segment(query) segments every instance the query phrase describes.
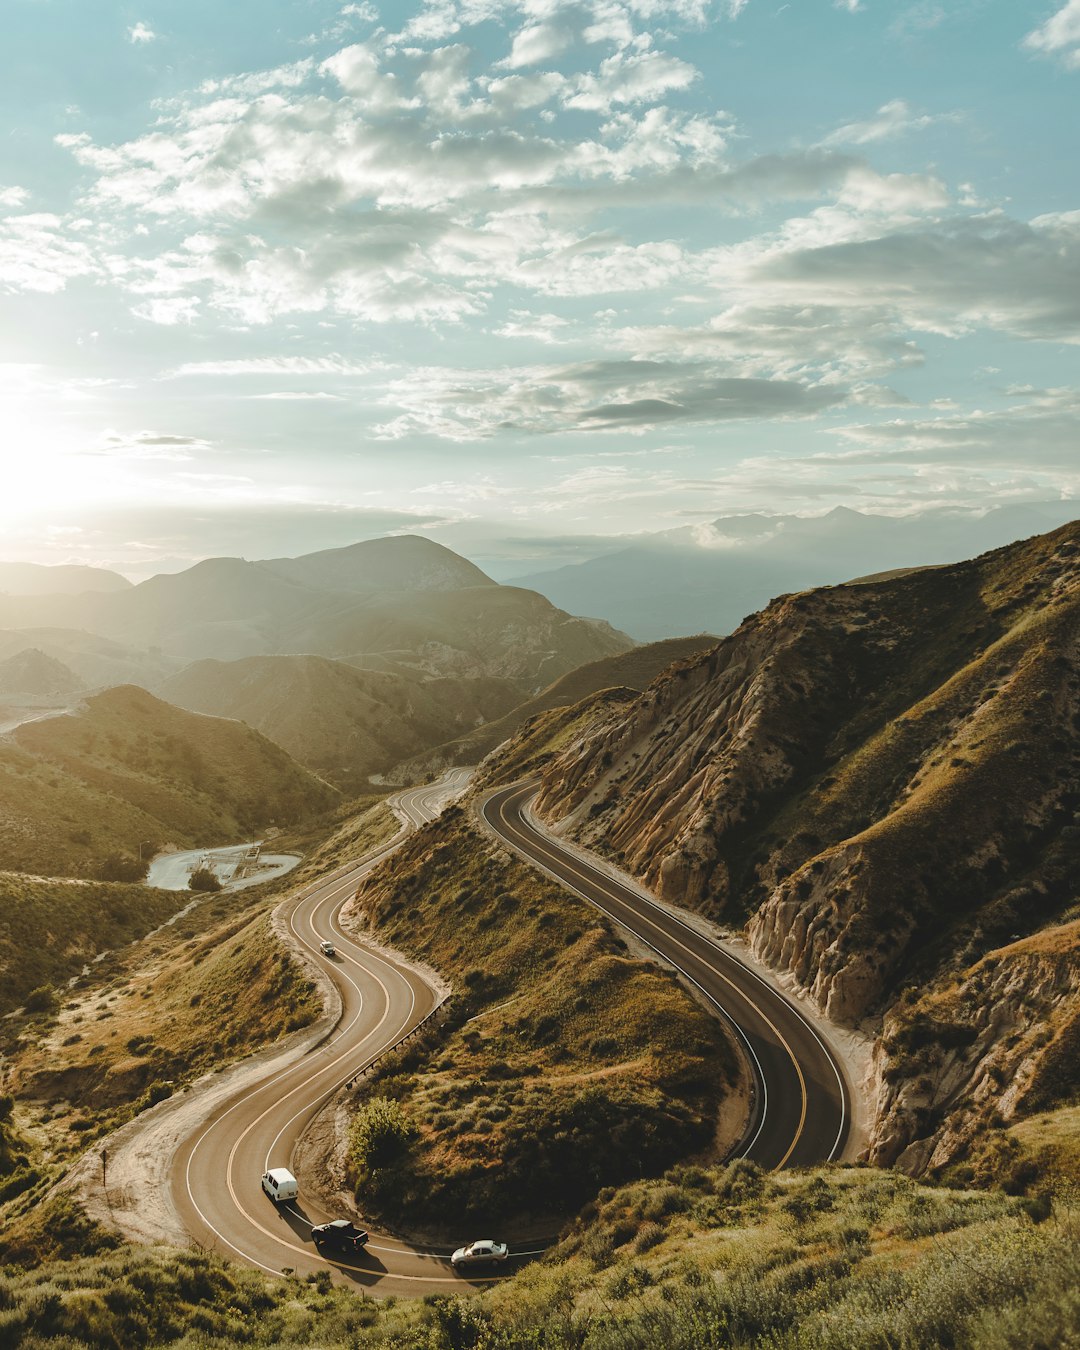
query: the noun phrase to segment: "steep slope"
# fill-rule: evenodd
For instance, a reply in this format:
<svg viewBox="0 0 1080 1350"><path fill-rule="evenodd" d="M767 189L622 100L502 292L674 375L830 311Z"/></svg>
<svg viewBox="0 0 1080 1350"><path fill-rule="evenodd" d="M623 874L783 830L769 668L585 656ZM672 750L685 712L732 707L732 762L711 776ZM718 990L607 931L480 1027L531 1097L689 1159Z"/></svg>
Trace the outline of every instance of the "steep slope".
<svg viewBox="0 0 1080 1350"><path fill-rule="evenodd" d="M666 667L715 645L716 639L708 636L676 638L637 647L630 651L581 665L558 679L540 693L516 706L502 717L478 726L461 736L398 765L392 781L403 783L413 782L424 775L450 766L476 763L534 719L555 709L566 708L603 689L621 688L641 691Z"/></svg>
<svg viewBox="0 0 1080 1350"><path fill-rule="evenodd" d="M834 1017L857 1018L897 984L970 942L987 941L986 920L1020 883L1038 882L1012 921L1031 932L1069 899L1070 826L1080 798L1077 776L1080 526L1073 526L968 563L873 584L829 589L780 599L701 659L683 664L648 690L628 712L597 729L550 769L540 804L586 842L600 843L667 897L729 915L750 914L753 944L768 961L791 970Z"/></svg>
<svg viewBox="0 0 1080 1350"><path fill-rule="evenodd" d="M284 750L241 723L202 716L175 708L132 686L120 686L90 698L74 713L26 724L0 742L0 868L48 875L93 876L111 853L134 855L168 841L187 847L225 843L246 838L269 825L305 820L336 802L339 793L293 761Z"/></svg>
<svg viewBox="0 0 1080 1350"><path fill-rule="evenodd" d="M1075 502L1001 508L976 517L939 512L912 517L870 515L839 507L822 516L808 517L755 514L722 517L714 521L638 537L617 551L572 566L514 578L514 584L531 587L574 614L600 614L641 641L694 631L731 632L745 615L760 608L778 594L900 568L953 562L1063 523L1076 515Z"/></svg>
<svg viewBox="0 0 1080 1350"><path fill-rule="evenodd" d="M636 700L593 717L545 772L540 809L575 837L606 852L669 900L747 922L756 954L797 979L831 1017L844 1022L887 1013L879 1054L880 1112L870 1149L875 1159L938 1169L977 1153L988 1123L1075 1100L1076 939L1073 927L1080 889L1080 528L1073 525L963 564L781 598L706 655L677 666Z"/></svg>
<svg viewBox="0 0 1080 1350"><path fill-rule="evenodd" d="M382 773L404 759L503 713L520 703L521 693L514 683L482 676L467 679L426 677L414 672L406 676L366 671L322 656L256 656L233 662L204 661L193 664L160 686L158 692L171 702L190 710L239 719L258 729L289 751L297 760L340 785L357 787L372 774Z"/></svg>

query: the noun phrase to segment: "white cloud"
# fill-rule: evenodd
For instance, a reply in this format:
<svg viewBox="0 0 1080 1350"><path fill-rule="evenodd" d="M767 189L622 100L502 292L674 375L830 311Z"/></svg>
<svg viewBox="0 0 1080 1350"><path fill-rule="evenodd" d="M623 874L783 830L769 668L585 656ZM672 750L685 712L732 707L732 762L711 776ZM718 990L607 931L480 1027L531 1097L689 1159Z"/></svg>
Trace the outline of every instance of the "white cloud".
<svg viewBox="0 0 1080 1350"><path fill-rule="evenodd" d="M604 60L595 74L588 73L578 77L575 93L565 99L565 106L607 114L616 104L654 103L662 96L673 91L685 89L701 76L696 68L679 59L651 49L630 54L620 52Z"/></svg>
<svg viewBox="0 0 1080 1350"><path fill-rule="evenodd" d="M0 287L18 291L53 293L63 290L74 278L102 275L106 267L90 245L66 231L61 217L47 213L28 213L0 218Z"/></svg>
<svg viewBox="0 0 1080 1350"><path fill-rule="evenodd" d="M0 208L17 208L23 206L30 196L29 191L24 187L14 185L0 188Z"/></svg>
<svg viewBox="0 0 1080 1350"><path fill-rule="evenodd" d="M1039 27L1027 34L1022 44L1030 50L1061 56L1067 66L1073 69L1080 69L1080 0L1069 0L1066 4Z"/></svg>
<svg viewBox="0 0 1080 1350"><path fill-rule="evenodd" d="M754 419L780 420L813 416L846 400L846 390L840 385L814 385L807 382L736 377L714 364L664 361L590 361L561 367L526 367L480 371L425 369L388 383L383 401L402 410L398 416L374 429L377 437L393 440L417 433L460 442L509 433L543 434L558 431L618 431L635 434L674 423L713 423Z"/></svg>
<svg viewBox="0 0 1080 1350"><path fill-rule="evenodd" d="M170 378L197 376L267 376L274 377L285 376L332 375L355 376L368 373L372 368L368 363L356 362L337 354L323 357L288 356L217 360L185 363L168 373Z"/></svg>
<svg viewBox="0 0 1080 1350"><path fill-rule="evenodd" d="M197 297L174 297L162 299L154 299L132 306L132 312L137 316L159 325L169 327L193 322L198 315L200 303Z"/></svg>
<svg viewBox="0 0 1080 1350"><path fill-rule="evenodd" d="M133 44L146 44L156 40L157 34L144 23L140 21L132 27L128 29L128 35L129 41Z"/></svg>
<svg viewBox="0 0 1080 1350"><path fill-rule="evenodd" d="M896 99L882 105L874 116L868 119L843 125L825 137L821 144L827 147L846 144L862 145L874 143L916 130L921 130L937 122L956 119L954 114L934 115L914 113L910 106L902 99Z"/></svg>

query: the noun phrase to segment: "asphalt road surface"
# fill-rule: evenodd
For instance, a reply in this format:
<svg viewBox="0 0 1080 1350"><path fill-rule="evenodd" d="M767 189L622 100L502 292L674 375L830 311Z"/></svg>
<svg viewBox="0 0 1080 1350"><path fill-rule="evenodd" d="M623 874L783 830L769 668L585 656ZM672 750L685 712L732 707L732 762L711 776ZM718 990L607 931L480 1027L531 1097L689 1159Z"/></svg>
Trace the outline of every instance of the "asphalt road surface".
<svg viewBox="0 0 1080 1350"><path fill-rule="evenodd" d="M276 1274L289 1267L301 1276L330 1268L338 1281L384 1295L442 1292L484 1282L473 1275L456 1275L449 1263L449 1250L422 1250L374 1233L362 1257L319 1256L310 1237L310 1226L349 1214L328 1213L305 1197L302 1175L298 1200L276 1206L261 1190L261 1175L271 1167L292 1167L294 1149L309 1123L355 1073L431 1013L437 999L431 987L412 970L350 939L337 922L339 910L355 891L358 881L398 845L400 835L344 873L308 889L287 915L293 939L327 970L342 996L342 1016L332 1035L294 1065L230 1099L180 1145L173 1163L173 1197L186 1231L200 1245ZM410 823L402 834L436 816L447 795L445 783L402 793L398 804ZM318 948L323 938L333 941L337 955L327 959ZM489 1235L463 1232L461 1243ZM513 1267L532 1252L517 1254Z"/></svg>
<svg viewBox="0 0 1080 1350"><path fill-rule="evenodd" d="M397 801L409 824L396 837L351 868L307 889L287 914L293 939L326 969L342 996L342 1015L332 1035L290 1067L226 1100L178 1149L173 1163L173 1198L186 1230L198 1244L276 1274L290 1268L301 1276L330 1267L336 1281L382 1295L418 1295L485 1283L493 1276L457 1275L449 1265L449 1249L420 1249L374 1232L362 1258L321 1257L310 1240L310 1226L349 1214L328 1213L305 1197L303 1175L297 1200L277 1206L261 1191L261 1174L270 1167L293 1167L294 1150L308 1125L349 1079L433 1011L437 996L424 979L391 957L350 939L337 918L361 878L392 852L407 832L437 815L448 795L445 782L404 792ZM758 1084L750 1122L736 1153L769 1168L813 1164L841 1155L850 1119L847 1088L835 1059L809 1022L780 993L686 922L559 846L529 824L523 811L536 786L517 785L488 795L481 805L487 823L508 845L636 935L693 983L740 1037ZM516 1250L505 1268L508 1274L537 1252ZM336 944L336 956L327 959L318 948L324 938ZM461 1243L499 1234L462 1232Z"/></svg>
<svg viewBox="0 0 1080 1350"><path fill-rule="evenodd" d="M528 820L526 807L536 792L536 783L516 784L489 794L481 806L488 826L526 860L538 866L644 942L695 986L740 1040L755 1079L755 1099L746 1131L734 1152L770 1169L811 1165L840 1157L850 1125L850 1095L840 1066L826 1043L797 1007L760 976L683 919L551 840Z"/></svg>

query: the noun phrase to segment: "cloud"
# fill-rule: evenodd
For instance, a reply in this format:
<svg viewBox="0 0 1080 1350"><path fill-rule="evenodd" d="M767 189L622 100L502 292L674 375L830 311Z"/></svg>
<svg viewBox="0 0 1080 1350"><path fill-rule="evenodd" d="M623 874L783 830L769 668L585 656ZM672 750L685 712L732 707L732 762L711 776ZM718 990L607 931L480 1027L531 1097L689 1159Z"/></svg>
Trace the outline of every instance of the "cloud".
<svg viewBox="0 0 1080 1350"><path fill-rule="evenodd" d="M1022 45L1030 50L1061 57L1068 68L1080 70L1080 0L1068 0L1068 2L1042 25L1026 35Z"/></svg>
<svg viewBox="0 0 1080 1350"><path fill-rule="evenodd" d="M168 373L168 379L189 376L265 376L276 377L283 376L334 375L353 376L367 374L372 368L370 363L358 362L335 354L321 357L266 357L214 360L184 363Z"/></svg>
<svg viewBox="0 0 1080 1350"><path fill-rule="evenodd" d="M248 398L259 400L301 401L342 401L342 396L326 391L275 391L275 392L247 395Z"/></svg>
<svg viewBox="0 0 1080 1350"><path fill-rule="evenodd" d="M0 188L0 208L15 208L23 206L30 196L29 191L24 187L12 185Z"/></svg>
<svg viewBox="0 0 1080 1350"><path fill-rule="evenodd" d="M161 460L182 462L192 460L198 452L211 450L211 444L202 438L169 434L162 434L147 430L135 433L121 433L111 430L103 433L92 446L88 447L83 453L90 455L133 460Z"/></svg>
<svg viewBox="0 0 1080 1350"><path fill-rule="evenodd" d="M1039 339L1080 342L1080 211L1043 216L1026 223L995 214L885 232L870 237L765 253L747 268L746 280L775 288L792 303L797 293L840 306L892 306L900 322L917 329L957 336L979 326Z"/></svg>
<svg viewBox="0 0 1080 1350"><path fill-rule="evenodd" d="M0 218L0 287L18 291L53 293L63 290L74 278L103 275L106 265L90 244L72 235L60 217L46 213L29 213Z"/></svg>
<svg viewBox="0 0 1080 1350"><path fill-rule="evenodd" d="M821 144L826 147L848 144L859 145L870 144L925 128L943 120L955 120L955 114L915 114L909 105L902 99L895 99L881 106L873 117L866 120L843 125L825 137Z"/></svg>
<svg viewBox="0 0 1080 1350"><path fill-rule="evenodd" d="M1080 487L1080 464L1077 429L1080 424L1080 389L1064 387L1045 390L1025 388L1014 392L1011 406L998 410L975 409L968 412L940 416L897 419L880 424L852 425L837 429L836 434L856 447L814 457L848 465L867 463L970 465L1011 469L1021 465L1026 472L1065 471Z"/></svg>
<svg viewBox="0 0 1080 1350"><path fill-rule="evenodd" d="M146 44L156 40L157 34L144 23L140 21L132 27L128 29L128 39L133 44Z"/></svg>
<svg viewBox="0 0 1080 1350"><path fill-rule="evenodd" d="M840 385L814 385L792 381L732 377L709 365L662 361L592 361L563 367L527 367L494 371L423 370L389 383L383 401L404 411L374 430L377 437L393 440L415 432L460 442L512 433L541 434L559 431L648 430L664 424L809 417L843 402L847 391Z"/></svg>
<svg viewBox="0 0 1080 1350"><path fill-rule="evenodd" d="M675 57L654 50L645 50L630 55L620 52L604 60L595 74L587 73L577 79L575 92L564 100L567 107L607 114L617 104L653 103L670 92L687 88L700 77L700 72L693 66Z"/></svg>

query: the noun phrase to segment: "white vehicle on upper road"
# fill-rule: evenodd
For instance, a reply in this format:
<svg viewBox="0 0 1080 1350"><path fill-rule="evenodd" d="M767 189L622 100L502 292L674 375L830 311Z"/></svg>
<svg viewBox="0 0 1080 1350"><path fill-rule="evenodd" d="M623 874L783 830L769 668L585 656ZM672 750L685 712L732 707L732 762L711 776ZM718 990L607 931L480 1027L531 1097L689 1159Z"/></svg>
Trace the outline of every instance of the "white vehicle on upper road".
<svg viewBox="0 0 1080 1350"><path fill-rule="evenodd" d="M324 939L320 941L320 949L323 955L328 957L332 957L336 955L336 947L332 941Z"/></svg>
<svg viewBox="0 0 1080 1350"><path fill-rule="evenodd" d="M451 1263L455 1270L477 1266L494 1265L504 1262L509 1254L507 1245L490 1240L478 1240L456 1250L451 1257Z"/></svg>

